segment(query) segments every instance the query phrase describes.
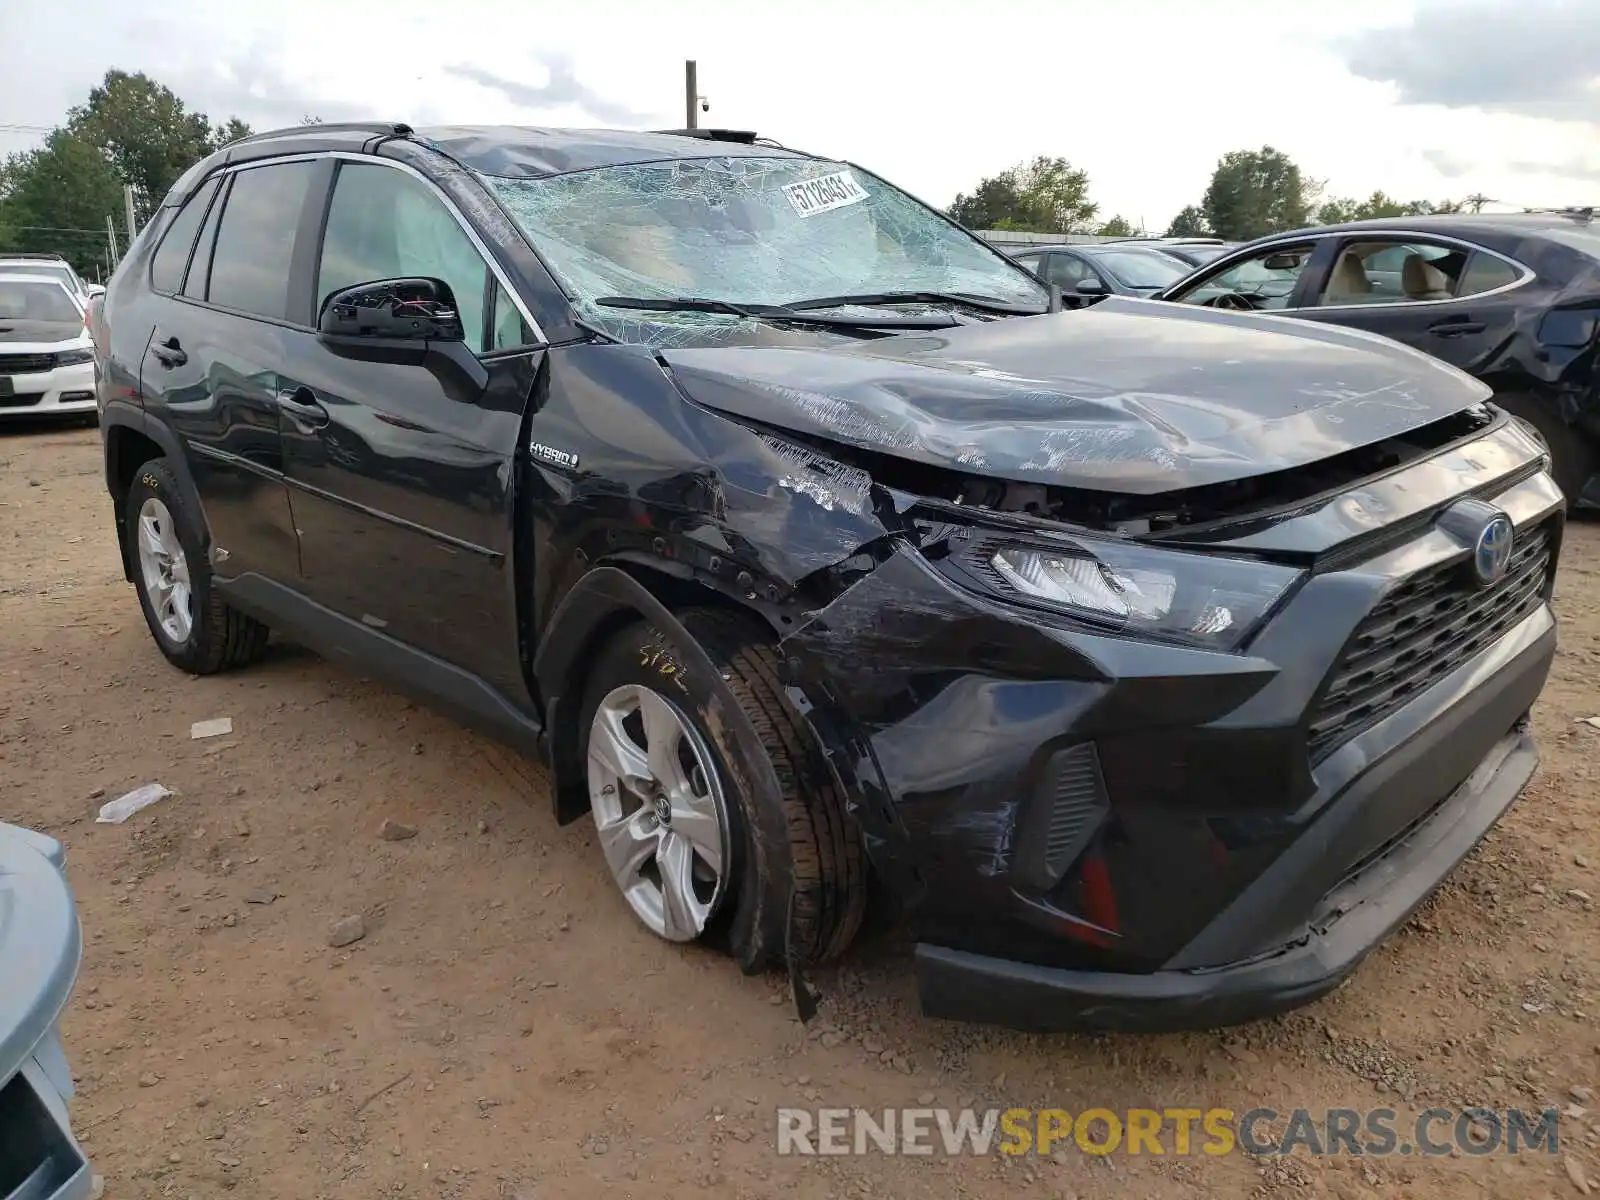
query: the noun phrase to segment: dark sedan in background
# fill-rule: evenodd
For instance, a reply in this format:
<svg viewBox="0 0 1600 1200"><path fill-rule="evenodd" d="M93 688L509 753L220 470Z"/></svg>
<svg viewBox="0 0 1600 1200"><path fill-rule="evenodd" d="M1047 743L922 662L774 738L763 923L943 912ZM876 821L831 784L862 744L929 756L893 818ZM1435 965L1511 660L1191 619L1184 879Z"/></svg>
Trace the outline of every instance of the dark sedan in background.
<svg viewBox="0 0 1600 1200"><path fill-rule="evenodd" d="M1494 402L1534 425L1550 449L1556 477L1572 505L1593 508L1600 504L1600 377L1594 366L1600 327L1600 232L1588 208L1513 214L1464 214L1372 220L1278 234L1248 243L1162 292L1158 298L1186 304L1269 312L1358 328L1396 339L1473 374L1494 389Z"/></svg>
<svg viewBox="0 0 1600 1200"><path fill-rule="evenodd" d="M1239 244L1212 237L1139 237L1135 238L1119 239L1101 244L1119 246L1132 245L1142 248L1153 249L1178 260L1192 269L1209 264L1235 248Z"/></svg>
<svg viewBox="0 0 1600 1200"><path fill-rule="evenodd" d="M1189 264L1156 248L1130 243L1113 242L1033 248L1013 255L1013 259L1044 281L1059 286L1067 306L1072 307L1111 294L1148 298L1183 279L1191 269Z"/></svg>

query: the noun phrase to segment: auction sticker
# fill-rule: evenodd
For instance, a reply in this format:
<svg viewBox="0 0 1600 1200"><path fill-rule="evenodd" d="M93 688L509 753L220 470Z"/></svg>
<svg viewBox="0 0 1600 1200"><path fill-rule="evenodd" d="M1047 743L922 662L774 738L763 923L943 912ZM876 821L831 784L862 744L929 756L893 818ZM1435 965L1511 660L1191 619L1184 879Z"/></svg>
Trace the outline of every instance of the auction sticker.
<svg viewBox="0 0 1600 1200"><path fill-rule="evenodd" d="M782 188L791 205L800 217L809 217L857 203L868 198L868 194L857 182L849 170L839 172L787 185Z"/></svg>

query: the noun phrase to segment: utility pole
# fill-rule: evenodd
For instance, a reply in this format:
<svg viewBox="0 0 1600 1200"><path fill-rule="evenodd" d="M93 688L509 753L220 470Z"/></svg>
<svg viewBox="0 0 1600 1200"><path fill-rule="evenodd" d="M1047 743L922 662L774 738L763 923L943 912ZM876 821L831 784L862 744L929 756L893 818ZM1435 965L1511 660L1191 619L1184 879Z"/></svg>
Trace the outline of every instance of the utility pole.
<svg viewBox="0 0 1600 1200"><path fill-rule="evenodd" d="M686 114L686 128L691 129L697 128L698 87L697 82L697 64L695 60L685 60L685 92Z"/></svg>
<svg viewBox="0 0 1600 1200"><path fill-rule="evenodd" d="M106 225L110 258L111 263L115 264L120 258L118 249L113 217L108 213L106 217Z"/></svg>
<svg viewBox="0 0 1600 1200"><path fill-rule="evenodd" d="M128 245L131 245L136 236L135 219L134 188L130 185L125 185L123 191Z"/></svg>

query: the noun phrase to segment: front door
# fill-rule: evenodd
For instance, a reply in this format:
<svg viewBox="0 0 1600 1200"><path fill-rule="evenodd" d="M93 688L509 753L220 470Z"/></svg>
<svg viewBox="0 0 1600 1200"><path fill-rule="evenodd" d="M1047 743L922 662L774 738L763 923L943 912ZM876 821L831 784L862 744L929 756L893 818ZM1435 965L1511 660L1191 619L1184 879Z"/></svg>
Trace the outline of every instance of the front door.
<svg viewBox="0 0 1600 1200"><path fill-rule="evenodd" d="M534 337L451 206L428 184L391 164L342 161L336 174L317 268L316 309L333 293L356 284L403 276L437 277L450 286L467 332L467 345L486 369L487 386L479 386L457 371L357 359L337 354L310 332L289 334L277 398L283 420L286 473L300 546L304 587L313 601L484 678L511 695L521 687L512 556L513 455L544 351L527 348Z"/></svg>

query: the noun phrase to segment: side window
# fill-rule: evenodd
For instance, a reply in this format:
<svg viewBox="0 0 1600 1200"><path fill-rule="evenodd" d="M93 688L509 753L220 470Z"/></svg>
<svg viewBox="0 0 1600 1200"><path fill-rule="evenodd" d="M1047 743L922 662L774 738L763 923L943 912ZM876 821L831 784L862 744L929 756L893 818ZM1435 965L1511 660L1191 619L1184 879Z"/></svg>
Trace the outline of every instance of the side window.
<svg viewBox="0 0 1600 1200"><path fill-rule="evenodd" d="M504 287L496 284L494 292L494 305L489 350L497 351L533 344L536 339Z"/></svg>
<svg viewBox="0 0 1600 1200"><path fill-rule="evenodd" d="M1458 298L1472 296L1507 286L1519 280L1523 274L1515 265L1497 256L1480 251L1474 251L1468 261L1457 288L1456 294Z"/></svg>
<svg viewBox="0 0 1600 1200"><path fill-rule="evenodd" d="M205 182L172 219L153 258L151 266L151 286L155 291L168 294L177 292L182 285L196 236L219 182L214 178Z"/></svg>
<svg viewBox="0 0 1600 1200"><path fill-rule="evenodd" d="M1039 254L1015 255L1014 260L1025 269L1037 275L1040 268L1040 260L1041 256Z"/></svg>
<svg viewBox="0 0 1600 1200"><path fill-rule="evenodd" d="M207 297L212 303L239 311L280 320L287 316L292 254L302 212L317 164L309 160L244 169L235 174L221 220L213 253Z"/></svg>
<svg viewBox="0 0 1600 1200"><path fill-rule="evenodd" d="M1236 261L1208 276L1195 287L1174 299L1180 303L1219 307L1248 308L1259 311L1286 308L1313 253L1314 245L1308 244L1275 247Z"/></svg>
<svg viewBox="0 0 1600 1200"><path fill-rule="evenodd" d="M1455 295L1469 255L1458 247L1386 239L1345 243L1340 249L1326 283L1316 302L1319 306L1379 305L1452 299Z"/></svg>
<svg viewBox="0 0 1600 1200"><path fill-rule="evenodd" d="M199 300L206 298L217 231L226 201L226 195L229 189L229 180L225 177L220 181L216 198L211 206L197 240L182 291L184 296Z"/></svg>
<svg viewBox="0 0 1600 1200"><path fill-rule="evenodd" d="M485 350L485 299L489 268L449 208L428 187L403 172L386 166L344 163L338 171L324 236L317 285L318 308L332 293L354 285L403 276L424 276L442 279L451 288L465 329L467 346L477 354ZM497 345L502 332L497 327L493 341Z"/></svg>
<svg viewBox="0 0 1600 1200"><path fill-rule="evenodd" d="M1057 284L1065 291L1071 291L1082 280L1089 277L1093 274L1083 261L1075 256L1063 253L1054 253L1047 256L1044 277L1047 282Z"/></svg>

